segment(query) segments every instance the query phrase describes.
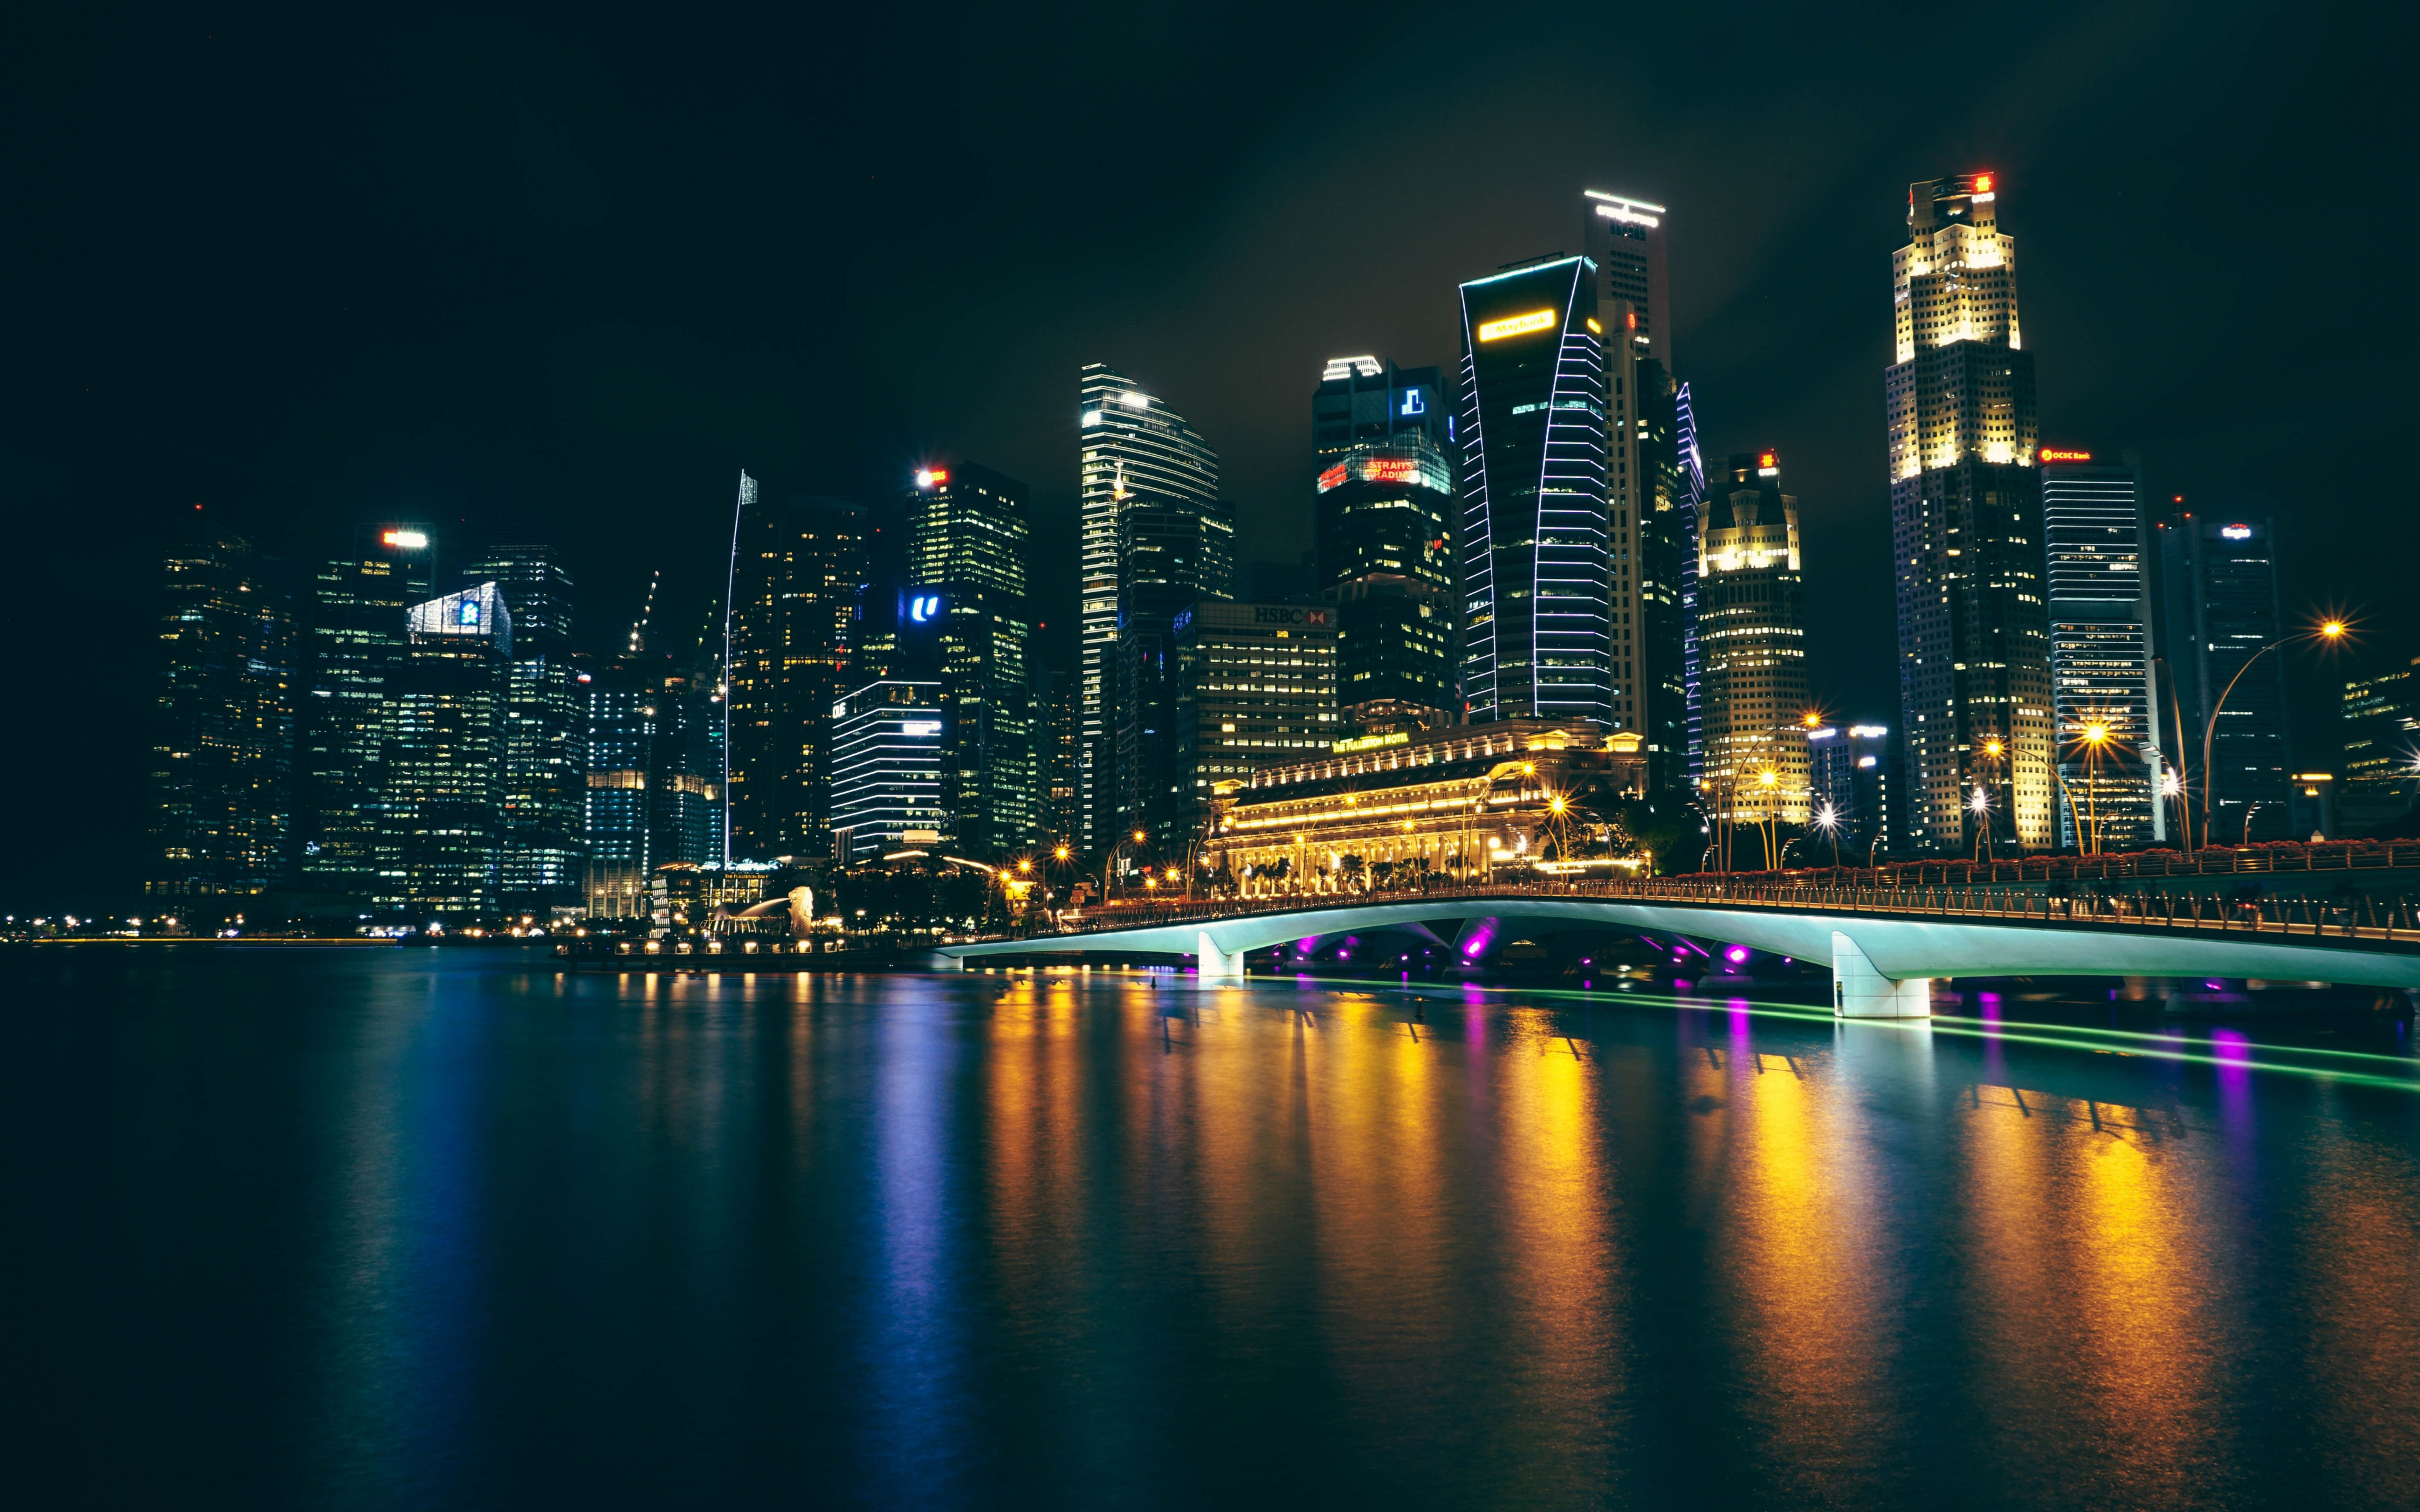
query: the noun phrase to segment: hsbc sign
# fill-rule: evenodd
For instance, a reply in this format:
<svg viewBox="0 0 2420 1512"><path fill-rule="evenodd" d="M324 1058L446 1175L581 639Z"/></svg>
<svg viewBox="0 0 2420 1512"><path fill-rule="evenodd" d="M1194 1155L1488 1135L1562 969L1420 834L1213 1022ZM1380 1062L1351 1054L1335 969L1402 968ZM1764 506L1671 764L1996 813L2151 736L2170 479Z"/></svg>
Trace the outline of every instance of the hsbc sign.
<svg viewBox="0 0 2420 1512"><path fill-rule="evenodd" d="M1286 606L1254 606L1252 622L1257 625L1277 625L1325 627L1331 624L1331 610L1322 608L1300 608Z"/></svg>

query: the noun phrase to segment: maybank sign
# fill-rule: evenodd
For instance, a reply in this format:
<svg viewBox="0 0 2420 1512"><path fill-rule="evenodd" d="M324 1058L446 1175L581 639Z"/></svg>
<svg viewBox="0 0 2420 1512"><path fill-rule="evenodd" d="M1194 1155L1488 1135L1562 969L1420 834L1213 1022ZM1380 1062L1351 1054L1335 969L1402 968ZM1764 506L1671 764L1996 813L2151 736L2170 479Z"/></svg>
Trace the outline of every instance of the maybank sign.
<svg viewBox="0 0 2420 1512"><path fill-rule="evenodd" d="M1410 739L1409 733L1399 732L1342 740L1331 743L1331 753L1342 754L1407 744Z"/></svg>
<svg viewBox="0 0 2420 1512"><path fill-rule="evenodd" d="M1544 309L1521 315L1482 322L1477 327L1477 340L1483 343L1517 335L1552 329L1559 323L1558 312L1552 309Z"/></svg>

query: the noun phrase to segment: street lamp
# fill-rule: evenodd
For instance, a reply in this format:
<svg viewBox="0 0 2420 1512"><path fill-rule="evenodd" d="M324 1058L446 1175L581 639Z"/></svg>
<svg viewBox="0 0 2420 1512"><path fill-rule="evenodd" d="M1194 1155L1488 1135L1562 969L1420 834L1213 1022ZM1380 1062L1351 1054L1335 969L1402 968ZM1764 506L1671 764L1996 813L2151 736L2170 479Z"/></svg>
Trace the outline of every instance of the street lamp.
<svg viewBox="0 0 2420 1512"><path fill-rule="evenodd" d="M2206 723L2203 754L2203 847L2210 845L2211 767L2212 748L2216 720L2234 687L2253 665L2271 651L2293 641L2312 640L2330 645L2340 644L2350 632L2350 626L2343 619L2331 616L2311 628L2273 641L2249 657L2229 681L2213 706ZM2248 810L2245 821L2247 844L2250 815Z"/></svg>
<svg viewBox="0 0 2420 1512"><path fill-rule="evenodd" d="M1978 860L1982 859L1981 853L1991 841L1988 820L1991 801L1988 790L1981 782L1977 782L1966 806L1975 816L1978 826L1977 845Z"/></svg>
<svg viewBox="0 0 2420 1512"><path fill-rule="evenodd" d="M1766 809L1761 826L1766 871L1778 870L1776 850L1777 843L1778 773L1767 766L1759 772L1758 784L1765 793Z"/></svg>
<svg viewBox="0 0 2420 1512"><path fill-rule="evenodd" d="M2097 763L2111 739L2111 732L2106 720L2093 719L2082 726L2080 740L2086 750L2086 807L2089 851L2097 856L2102 850L2097 820Z"/></svg>
<svg viewBox="0 0 2420 1512"><path fill-rule="evenodd" d="M1838 844L1838 834L1839 826L1839 817L1837 808L1827 800L1817 810L1811 819L1815 828L1825 834L1831 841L1835 870L1838 870L1839 862Z"/></svg>

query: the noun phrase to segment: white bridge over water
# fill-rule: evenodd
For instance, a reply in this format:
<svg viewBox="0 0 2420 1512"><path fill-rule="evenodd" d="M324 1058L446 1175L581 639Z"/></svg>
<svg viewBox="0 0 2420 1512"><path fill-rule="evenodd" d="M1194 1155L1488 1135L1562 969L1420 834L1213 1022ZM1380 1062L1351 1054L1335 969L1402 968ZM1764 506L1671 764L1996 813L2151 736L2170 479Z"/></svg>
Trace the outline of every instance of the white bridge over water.
<svg viewBox="0 0 2420 1512"><path fill-rule="evenodd" d="M962 966L989 959L1120 952L1192 956L1203 979L1241 979L1248 953L1310 936L1478 919L1631 932L1717 941L1832 965L1835 1011L1845 1017L1928 1017L1934 978L2046 976L2257 979L2323 981L2420 991L2420 921L2408 906L2289 899L2240 903L2179 893L2061 899L2019 887L1854 887L1778 886L1742 880L1712 884L1652 881L1456 887L1421 893L1238 900L1100 909L1061 932L945 947Z"/></svg>

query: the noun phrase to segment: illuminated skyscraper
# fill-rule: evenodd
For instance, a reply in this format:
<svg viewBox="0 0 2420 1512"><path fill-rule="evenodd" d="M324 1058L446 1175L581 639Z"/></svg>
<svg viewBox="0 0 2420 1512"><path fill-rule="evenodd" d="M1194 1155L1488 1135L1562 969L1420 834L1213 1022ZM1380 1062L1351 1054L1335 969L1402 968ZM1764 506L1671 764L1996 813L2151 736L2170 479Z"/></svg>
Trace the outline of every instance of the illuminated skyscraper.
<svg viewBox="0 0 2420 1512"><path fill-rule="evenodd" d="M928 680L881 679L848 692L833 708L831 831L836 857L846 864L868 864L902 848L927 849L950 840L949 817L940 806L944 724L939 704L939 686Z"/></svg>
<svg viewBox="0 0 2420 1512"><path fill-rule="evenodd" d="M1191 783L1183 764L1179 624L1190 605L1231 596L1232 555L1220 560L1233 535L1222 506L1210 511L1172 501L1136 500L1122 507L1118 527L1119 603L1115 712L1116 833L1141 827L1163 843L1184 843L1182 833L1193 816Z"/></svg>
<svg viewBox="0 0 2420 1512"><path fill-rule="evenodd" d="M1028 503L1025 485L970 462L919 470L908 500L911 522L908 625L931 642L921 675L938 678L944 727L940 800L959 842L981 851L1001 851L1031 843L1041 828L1040 768L1030 652L1032 625L1027 598Z"/></svg>
<svg viewBox="0 0 2420 1512"><path fill-rule="evenodd" d="M1198 521L1199 559L1185 569L1201 595L1230 596L1235 563L1233 519L1218 499L1217 455L1179 413L1105 363L1084 366L1079 382L1080 612L1081 753L1078 773L1078 848L1105 847L1118 830L1119 640L1122 609L1121 522L1129 510L1145 507L1158 512L1160 522L1140 533L1151 540L1169 540L1177 515ZM1140 628L1156 642L1163 640L1175 610L1198 595L1188 592L1166 607L1166 621Z"/></svg>
<svg viewBox="0 0 2420 1512"><path fill-rule="evenodd" d="M1455 721L1453 562L1451 552L1452 456L1437 369L1400 370L1368 357L1330 361L1313 400L1317 494L1314 517L1315 559L1319 594L1337 606L1338 696L1357 731L1421 730Z"/></svg>
<svg viewBox="0 0 2420 1512"><path fill-rule="evenodd" d="M732 572L727 752L730 843L734 859L766 860L783 856L821 857L829 854L830 711L845 686L850 629L866 575L869 526L862 506L840 498L794 497L783 501L757 499L752 480L747 480L736 525Z"/></svg>
<svg viewBox="0 0 2420 1512"><path fill-rule="evenodd" d="M377 889L382 782L383 702L390 676L407 656L409 608L436 593L433 542L424 527L396 524L363 532L350 550L323 563L313 584L303 701L299 711L295 827L302 886L321 895L320 905L349 916Z"/></svg>
<svg viewBox="0 0 2420 1512"><path fill-rule="evenodd" d="M1777 816L1799 825L1807 818L1809 779L1805 716L1808 708L1798 501L1780 490L1777 455L1769 451L1731 455L1724 475L1714 482L1699 532L1698 590L1704 774L1719 809L1747 823Z"/></svg>
<svg viewBox="0 0 2420 1512"><path fill-rule="evenodd" d="M1561 257L1525 265L1461 285L1465 361L1459 437L1463 452L1462 594L1465 618L1464 687L1471 722L1528 718L1611 726L1614 717L1608 614L1607 371L1593 266L1584 257Z"/></svg>
<svg viewBox="0 0 2420 1512"><path fill-rule="evenodd" d="M1607 542L1606 594L1613 729L1640 731L1649 758L1651 791L1672 793L1686 786L1685 701L1681 571L1694 524L1680 480L1676 399L1665 308L1668 303L1662 206L1591 190L1584 195L1585 246L1597 273L1597 316L1606 329Z"/></svg>
<svg viewBox="0 0 2420 1512"><path fill-rule="evenodd" d="M2133 468L2096 463L2087 452L2044 449L2039 455L2046 548L2054 705L2064 794L2058 816L2062 845L2080 845L2079 822L2096 829L2103 850L2133 850L2166 839L2166 816L2158 794L2162 759L2153 671L2146 532ZM2097 729L2108 737L2097 743L2087 738Z"/></svg>
<svg viewBox="0 0 2420 1512"><path fill-rule="evenodd" d="M1917 854L1969 851L1980 823L2028 850L2054 843L2054 741L2033 361L2021 344L2012 239L1997 230L1995 176L1975 173L1911 185L1908 208L1910 241L1894 255L1896 360L1886 376L1905 782L1900 843Z"/></svg>
<svg viewBox="0 0 2420 1512"><path fill-rule="evenodd" d="M498 911L503 850L505 738L512 641L511 616L495 583L488 582L410 608L407 652L391 668L381 702L382 787L372 906L391 916L476 918Z"/></svg>
<svg viewBox="0 0 2420 1512"><path fill-rule="evenodd" d="M1702 656L1699 637L1699 567L1697 530L1708 491L1694 401L1689 384L1679 384L1674 399L1677 483L1686 505L1686 516L1678 533L1686 534L1685 548L1681 552L1680 599L1683 654L1683 706L1689 790L1696 791L1704 775L1703 713L1701 692Z"/></svg>
<svg viewBox="0 0 2420 1512"><path fill-rule="evenodd" d="M1664 220L1669 213L1666 206L1599 191L1586 191L1583 197L1586 217L1584 251L1600 270L1600 318L1605 306L1617 300L1626 302L1638 318L1629 333L1647 338L1646 354L1669 373L1673 363L1669 335L1669 291Z"/></svg>
<svg viewBox="0 0 2420 1512"><path fill-rule="evenodd" d="M2291 837L2290 752L2286 723L2288 651L2279 648L2253 665L2253 659L2286 633L2279 601L2273 521L2262 516L2224 516L2178 508L2158 529L2164 656L2178 686L2194 825L2213 844ZM2204 803L2206 745L2209 801Z"/></svg>
<svg viewBox="0 0 2420 1512"><path fill-rule="evenodd" d="M187 548L167 559L161 636L163 650L153 747L154 820L144 891L156 900L251 896L281 885L286 872L299 652L291 576L240 539Z"/></svg>
<svg viewBox="0 0 2420 1512"><path fill-rule="evenodd" d="M504 714L500 890L504 909L539 911L578 903L582 885L585 797L585 702L570 655L572 580L555 552L542 545L491 547L463 570L465 582L495 581L513 625L510 679Z"/></svg>
<svg viewBox="0 0 2420 1512"><path fill-rule="evenodd" d="M1330 748L1341 735L1337 698L1340 610L1328 606L1203 601L1181 615L1176 629L1179 656L1178 767L1184 778L1173 822L1160 825L1160 837L1180 846L1199 832L1196 826L1210 814L1215 784L1247 779L1262 767L1304 760Z"/></svg>
<svg viewBox="0 0 2420 1512"><path fill-rule="evenodd" d="M1452 447L1451 403L1442 370L1435 366L1404 369L1367 354L1328 360L1312 398L1314 468L1323 472L1357 447L1396 443L1407 432L1418 432L1441 452Z"/></svg>

